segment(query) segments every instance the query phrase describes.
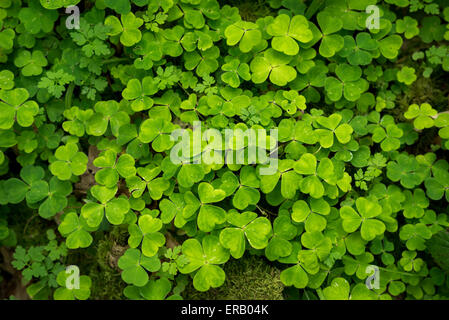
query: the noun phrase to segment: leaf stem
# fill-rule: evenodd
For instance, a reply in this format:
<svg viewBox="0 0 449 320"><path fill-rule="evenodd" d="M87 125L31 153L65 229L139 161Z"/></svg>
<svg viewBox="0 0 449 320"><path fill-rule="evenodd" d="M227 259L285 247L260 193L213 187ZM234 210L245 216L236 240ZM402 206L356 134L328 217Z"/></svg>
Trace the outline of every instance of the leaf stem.
<svg viewBox="0 0 449 320"><path fill-rule="evenodd" d="M405 272L398 271L387 269L382 267L378 267L378 269L383 271L386 272L394 273L408 276L418 276L418 277L421 275L415 274L413 274Z"/></svg>
<svg viewBox="0 0 449 320"><path fill-rule="evenodd" d="M431 118L436 119L440 116L439 115L447 113L449 113L449 111L446 111L442 112L435 114L437 115L431 116Z"/></svg>
<svg viewBox="0 0 449 320"><path fill-rule="evenodd" d="M65 96L65 105L66 109L70 108L72 103L73 92L75 87L75 83L73 82L71 82L68 87Z"/></svg>
<svg viewBox="0 0 449 320"><path fill-rule="evenodd" d="M114 58L108 59L103 61L103 65L107 64L114 63L130 61L132 61L128 58L122 57L124 58Z"/></svg>
<svg viewBox="0 0 449 320"><path fill-rule="evenodd" d="M326 300L324 296L323 292L321 288L318 288L316 291L320 300Z"/></svg>
<svg viewBox="0 0 449 320"><path fill-rule="evenodd" d="M313 0L309 7L308 8L305 13L305 17L308 19L310 19L318 10L323 5L325 1L323 0Z"/></svg>

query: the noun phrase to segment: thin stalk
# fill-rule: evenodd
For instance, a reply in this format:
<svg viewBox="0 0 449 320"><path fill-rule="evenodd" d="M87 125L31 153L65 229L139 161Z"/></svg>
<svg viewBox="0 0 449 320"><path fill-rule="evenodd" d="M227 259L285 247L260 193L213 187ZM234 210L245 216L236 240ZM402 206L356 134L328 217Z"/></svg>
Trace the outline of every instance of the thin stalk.
<svg viewBox="0 0 449 320"><path fill-rule="evenodd" d="M70 108L72 104L72 102L73 92L75 87L75 83L73 82L72 81L69 85L65 95L65 103L66 109Z"/></svg>
<svg viewBox="0 0 449 320"><path fill-rule="evenodd" d="M122 62L131 61L129 58L110 58L112 59L108 59L103 61L103 65L106 64Z"/></svg>
<svg viewBox="0 0 449 320"><path fill-rule="evenodd" d="M320 300L326 300L326 298L324 296L323 292L321 288L318 288L316 291Z"/></svg>
<svg viewBox="0 0 449 320"><path fill-rule="evenodd" d="M310 19L320 8L323 4L324 4L325 0L313 0L309 7L308 8L305 13L305 17L308 19Z"/></svg>
<svg viewBox="0 0 449 320"><path fill-rule="evenodd" d="M421 275L415 274L411 274L406 272L396 271L388 269L382 267L378 267L378 269L383 271L386 272L394 273L408 276L418 276L418 277Z"/></svg>

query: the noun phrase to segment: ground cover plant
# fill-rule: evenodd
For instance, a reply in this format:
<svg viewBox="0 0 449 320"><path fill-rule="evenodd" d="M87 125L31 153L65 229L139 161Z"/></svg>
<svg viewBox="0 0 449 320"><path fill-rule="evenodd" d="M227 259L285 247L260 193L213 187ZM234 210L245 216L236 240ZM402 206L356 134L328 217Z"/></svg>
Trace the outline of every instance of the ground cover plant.
<svg viewBox="0 0 449 320"><path fill-rule="evenodd" d="M5 299L126 299L149 300L180 299L261 299L344 300L449 299L449 3L445 0L58 0L0 0L0 298ZM244 132L257 132L258 143ZM228 131L243 133L226 139Z"/></svg>

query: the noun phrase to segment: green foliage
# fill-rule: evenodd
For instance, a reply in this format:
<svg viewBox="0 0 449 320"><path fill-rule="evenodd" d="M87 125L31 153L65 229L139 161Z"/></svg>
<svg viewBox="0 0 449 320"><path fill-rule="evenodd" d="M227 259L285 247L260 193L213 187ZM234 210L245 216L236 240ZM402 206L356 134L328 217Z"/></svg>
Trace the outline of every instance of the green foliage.
<svg viewBox="0 0 449 320"><path fill-rule="evenodd" d="M27 287L27 292L30 297L37 300L48 299L52 291L60 285L59 274L65 273L64 259L67 255L67 247L63 244L59 244L56 238L55 232L50 228L47 232L48 244L40 246L33 246L25 249L21 245L17 246L13 255L14 259L11 263L14 268L21 271L24 281L29 284ZM59 290L57 288L55 292Z"/></svg>
<svg viewBox="0 0 449 320"><path fill-rule="evenodd" d="M414 119L413 125L416 129L421 130L425 128L429 128L433 127L434 123L432 116L435 116L438 112L432 108L429 103L425 103L420 106L415 104L411 105L406 113L404 113L405 118L410 119Z"/></svg>
<svg viewBox="0 0 449 320"><path fill-rule="evenodd" d="M202 243L195 239L189 239L184 242L182 246L182 251L189 261L189 263L180 269L180 273L189 273L198 270L193 279L193 286L199 291L206 291L210 288L216 288L222 285L225 280L225 273L218 265L226 262L229 258L229 252L220 243L218 237L210 235L208 235L203 238Z"/></svg>
<svg viewBox="0 0 449 320"><path fill-rule="evenodd" d="M342 219L342 227L346 232L351 233L357 230L361 225L361 235L363 239L368 241L372 240L377 236L383 234L385 230L385 224L381 221L374 218L378 216L382 213L382 209L380 205L365 198L361 197L356 200L357 211L348 206L343 206L340 210L340 215Z"/></svg>
<svg viewBox="0 0 449 320"><path fill-rule="evenodd" d="M71 249L84 248L89 247L93 240L92 236L88 233L89 228L84 220L78 216L76 212L72 211L65 214L63 218L61 223L58 228L58 231L65 237L67 237L66 242L67 248Z"/></svg>
<svg viewBox="0 0 449 320"><path fill-rule="evenodd" d="M66 285L67 279L69 275L63 269L57 276L57 282L61 287L55 290L54 295L54 300L85 300L89 298L90 294L90 288L92 284L91 280L88 276L82 275L79 279L79 289L75 288L71 289L67 288Z"/></svg>
<svg viewBox="0 0 449 320"><path fill-rule="evenodd" d="M143 25L143 20L135 17L135 15L131 12L124 15L122 13L120 20L115 16L108 16L105 21L105 26L109 26L110 30L108 34L110 36L115 36L120 35L120 41L123 45L128 47L132 46L140 41L142 36L139 27Z"/></svg>
<svg viewBox="0 0 449 320"><path fill-rule="evenodd" d="M14 64L18 67L22 69L21 73L25 76L36 76L41 74L43 70L42 66L43 67L47 66L48 61L47 60L42 52L37 50L32 52L25 50L19 52L15 60L14 59Z"/></svg>
<svg viewBox="0 0 449 320"><path fill-rule="evenodd" d="M145 300L179 299L193 297L282 299L285 295L303 299L447 299L447 242L449 187L449 119L445 78L449 69L449 6L442 1L400 0L277 1L148 0L55 1L0 1L0 244L15 248L13 264L30 284L27 291L32 298L79 299L112 297ZM18 232L26 228L25 209L48 228L58 229L58 237L50 230L48 246L30 246ZM75 259L93 270L80 278L80 289L65 288L65 264ZM63 8L78 4L82 8L79 29L65 28ZM381 10L379 29L366 27L366 6L374 4ZM370 264L380 267L380 287L372 291L365 286ZM226 140L228 129L243 133ZM271 155L273 167L258 157ZM258 133L251 138L248 128ZM121 231L120 240L112 234Z"/></svg>
<svg viewBox="0 0 449 320"><path fill-rule="evenodd" d="M0 93L0 108L1 112L0 121L0 129L11 129L16 121L21 127L28 127L32 125L34 121L34 117L39 113L39 105L34 101L28 100L29 94L27 90L22 88L17 88L12 90L2 90Z"/></svg>
<svg viewBox="0 0 449 320"><path fill-rule="evenodd" d="M440 268L446 272L447 272L449 268L447 256L448 251L447 250L447 246L449 245L448 236L448 231L441 231L434 235L428 242L428 249L433 258Z"/></svg>
<svg viewBox="0 0 449 320"><path fill-rule="evenodd" d="M411 85L416 79L415 70L412 68L408 67L404 67L398 72L397 77L398 81L406 84L407 85Z"/></svg>
<svg viewBox="0 0 449 320"><path fill-rule="evenodd" d="M284 286L280 279L280 271L263 260L256 256L246 256L238 260L229 261L224 267L226 275L225 283L220 287L216 289L211 289L206 292L199 292L190 284L182 295L188 300L198 300L196 299L209 300L215 299L220 300L284 300L283 294Z"/></svg>
<svg viewBox="0 0 449 320"><path fill-rule="evenodd" d="M49 169L53 175L57 177L61 180L68 180L74 175L80 175L84 173L87 167L88 160L86 155L82 152L78 152L78 146L74 143L68 143L67 145L58 147L55 152L55 156L56 160L49 165Z"/></svg>

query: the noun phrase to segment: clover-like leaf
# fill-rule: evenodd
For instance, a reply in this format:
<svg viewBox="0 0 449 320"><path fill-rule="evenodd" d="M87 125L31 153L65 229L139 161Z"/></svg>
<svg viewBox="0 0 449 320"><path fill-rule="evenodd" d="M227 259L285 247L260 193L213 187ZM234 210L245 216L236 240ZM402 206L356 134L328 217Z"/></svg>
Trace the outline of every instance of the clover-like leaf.
<svg viewBox="0 0 449 320"><path fill-rule="evenodd" d="M404 113L404 117L408 119L414 119L413 125L416 129L420 130L433 127L434 123L434 119L432 117L436 115L437 111L433 109L431 105L427 103L424 103L419 106L417 104L413 104L409 106L408 110Z"/></svg>
<svg viewBox="0 0 449 320"><path fill-rule="evenodd" d="M242 210L246 209L250 205L254 205L258 203L260 199L260 194L258 190L260 183L255 170L253 167L248 167L244 166L240 173L240 184L238 188L235 193L232 201L235 208Z"/></svg>
<svg viewBox="0 0 449 320"><path fill-rule="evenodd" d="M326 300L349 300L350 286L347 280L343 278L335 278L334 280L333 278L331 285L323 289L323 294Z"/></svg>
<svg viewBox="0 0 449 320"><path fill-rule="evenodd" d="M284 86L289 82L295 79L297 74L295 69L288 65L292 58L282 53L276 51L271 48L264 51L263 55L259 55L254 58L251 62L250 67L252 74L252 81L257 84L262 83L269 77L270 81L275 84L280 86Z"/></svg>
<svg viewBox="0 0 449 320"><path fill-rule="evenodd" d="M280 14L274 19L272 23L267 26L267 33L273 36L272 43L273 49L288 55L296 55L299 51L299 44L295 41L306 43L313 39L312 31L309 28L308 20L303 15L296 15L291 18L285 14Z"/></svg>
<svg viewBox="0 0 449 320"><path fill-rule="evenodd" d="M406 242L406 248L412 251L417 250L425 250L426 248L425 242L432 237L432 233L426 225L422 223L418 223L414 225L412 224L407 224L401 227L399 234L401 240Z"/></svg>
<svg viewBox="0 0 449 320"><path fill-rule="evenodd" d="M131 9L131 5L129 0L105 0L104 2L107 7L111 8L115 11L120 14L124 14L128 13Z"/></svg>
<svg viewBox="0 0 449 320"><path fill-rule="evenodd" d="M42 51L36 50L32 52L25 50L19 52L14 62L17 67L21 68L21 71L24 76L36 76L41 74L43 70L43 67L47 66L48 62L44 55Z"/></svg>
<svg viewBox="0 0 449 320"><path fill-rule="evenodd" d="M219 237L222 246L229 249L232 256L236 259L242 258L246 248L246 243L245 239L247 239L249 244L256 249L264 249L268 244L269 239L272 233L272 229L270 221L264 217L259 217L253 212L244 212L240 214L235 211L230 211L227 216L227 220L232 226L222 230Z"/></svg>
<svg viewBox="0 0 449 320"><path fill-rule="evenodd" d="M226 194L224 190L218 189L214 189L214 188L211 184L204 182L203 182L199 184L198 188L198 192L200 199L201 203L210 203L219 202L225 198Z"/></svg>
<svg viewBox="0 0 449 320"><path fill-rule="evenodd" d="M109 35L113 36L120 35L120 41L123 45L128 47L132 46L136 44L141 40L142 36L141 32L139 29L143 24L144 21L140 18L137 18L132 12L128 12L127 14L122 14L120 20L114 16L108 16L105 21L105 25L111 28Z"/></svg>
<svg viewBox="0 0 449 320"><path fill-rule="evenodd" d="M334 135L340 143L345 144L349 142L352 134L354 130L353 129L350 124L345 123L341 123L342 117L338 114L331 114L328 118L320 116L317 120L318 123L326 129L317 129L316 133L319 138L320 145L325 148L331 147L334 143Z"/></svg>
<svg viewBox="0 0 449 320"><path fill-rule="evenodd" d="M59 232L64 236L67 237L66 242L67 247L70 249L86 248L89 247L93 240L93 239L89 232L85 228L79 217L76 212L72 211L65 215L61 223L58 227Z"/></svg>
<svg viewBox="0 0 449 320"><path fill-rule="evenodd" d="M174 141L171 138L171 132L177 127L171 122L161 118L156 119L148 119L142 122L140 127L139 140L144 143L151 143L153 149L157 152L161 152L169 149L174 145Z"/></svg>
<svg viewBox="0 0 449 320"><path fill-rule="evenodd" d="M91 192L94 198L96 199L101 203L93 202L87 202L81 209L81 215L86 221L88 226L94 228L99 226L105 215L110 224L119 225L124 221L125 215L130 209L130 205L127 199L122 197L114 198L118 188L109 188L102 186L96 185L91 188Z"/></svg>
<svg viewBox="0 0 449 320"><path fill-rule="evenodd" d="M374 239L378 235L384 234L385 229L385 225L381 220L373 219L382 213L382 207L378 203L362 197L361 197L356 200L356 205L358 212L349 206L343 206L340 210L340 215L343 220L342 224L345 231L351 233L356 231L361 226L361 232L362 238L369 241Z"/></svg>
<svg viewBox="0 0 449 320"><path fill-rule="evenodd" d="M187 239L182 245L182 253L188 258L188 263L179 269L181 273L190 273L199 269L193 279L193 284L196 290L201 291L206 291L212 288L220 287L225 282L225 273L218 265L225 263L230 257L229 251L221 246L218 237L211 235L206 235L203 239L201 243L196 239Z"/></svg>
<svg viewBox="0 0 449 320"><path fill-rule="evenodd" d="M397 74L397 77L398 81L407 84L405 85L410 85L414 82L416 81L417 77L415 73L415 69L410 67L406 67L405 65Z"/></svg>
<svg viewBox="0 0 449 320"><path fill-rule="evenodd" d="M408 16L406 16L402 19L398 19L396 22L396 31L399 33L404 33L405 37L408 39L410 39L419 34L418 21Z"/></svg>
<svg viewBox="0 0 449 320"><path fill-rule="evenodd" d="M399 138L403 137L403 132L397 125L393 123L385 124L385 130L383 127L379 126L374 129L372 138L375 143L381 143L382 150L387 151L397 150L401 144Z"/></svg>
<svg viewBox="0 0 449 320"><path fill-rule="evenodd" d="M369 33L365 32L360 32L362 33L358 33L355 39L351 36L348 35L344 37L344 46L338 53L339 56L347 58L348 62L353 66L358 65L369 65L372 61L376 54L378 47L377 41L373 39Z"/></svg>
<svg viewBox="0 0 449 320"><path fill-rule="evenodd" d="M324 57L328 58L333 56L344 47L344 40L342 36L336 33L343 27L343 22L341 17L335 15L329 12L323 11L318 13L317 18L319 26L320 25L323 35L321 43L319 49L320 54Z"/></svg>
<svg viewBox="0 0 449 320"><path fill-rule="evenodd" d="M24 27L29 33L33 34L37 34L41 31L48 33L53 29L55 21L58 19L58 13L54 10L48 10L42 7L39 1L34 1L29 3L27 7L22 7L18 13L19 20L23 23Z"/></svg>
<svg viewBox="0 0 449 320"><path fill-rule="evenodd" d="M389 59L393 59L397 57L400 48L402 47L403 41L401 37L397 35L391 35L379 41L379 47L381 54L385 57Z"/></svg>
<svg viewBox="0 0 449 320"><path fill-rule="evenodd" d="M404 154L400 154L395 161L390 161L387 165L387 177L391 180L395 182L400 181L401 185L405 187L411 189L420 184L428 177L428 173L424 166L418 162L414 156Z"/></svg>
<svg viewBox="0 0 449 320"><path fill-rule="evenodd" d="M132 101L131 106L132 109L137 112L144 110L150 109L153 105L154 101L150 96L154 95L158 91L158 87L153 77L145 77L141 82L137 79L133 79L129 80L126 88L122 93L123 97L128 100Z"/></svg>
<svg viewBox="0 0 449 320"><path fill-rule="evenodd" d="M139 217L138 224L133 224L128 227L130 238L127 240L131 248L135 248L141 244L143 245L141 249L143 254L148 257L152 257L156 255L160 247L165 244L165 238L163 234L159 232L162 227L162 221L157 218L153 218L150 214L146 214Z"/></svg>
<svg viewBox="0 0 449 320"><path fill-rule="evenodd" d="M220 55L220 51L218 47L213 47L204 51L196 52L198 51L188 52L184 53L185 65L186 70L196 70L197 75L204 78L204 77L217 70L219 66L217 59Z"/></svg>
<svg viewBox="0 0 449 320"><path fill-rule="evenodd" d="M361 96L369 87L368 83L365 79L361 78L362 72L361 68L358 66L354 66L346 64L339 64L336 69L336 73L339 78L331 77L326 78L325 83L325 89L326 93L330 100L335 101L340 100L342 96L349 101L357 101Z"/></svg>
<svg viewBox="0 0 449 320"><path fill-rule="evenodd" d="M234 88L238 88L241 82L240 78L241 79L248 81L251 79L250 70L248 64L244 63L240 63L239 59L234 59L229 62L223 65L222 70L226 71L221 75L222 80L229 85Z"/></svg>
<svg viewBox="0 0 449 320"><path fill-rule="evenodd" d="M290 241L295 237L297 233L297 229L291 222L290 218L287 216L281 216L276 218L273 224L273 236L270 240L265 250L265 254L267 258L271 261L282 258L287 257L292 253L293 247L292 243Z"/></svg>
<svg viewBox="0 0 449 320"><path fill-rule="evenodd" d="M445 196L445 199L448 200L449 198L449 172L442 170L437 170L435 175L424 180L424 184L426 188L427 195L430 199L435 200L439 200Z"/></svg>
<svg viewBox="0 0 449 320"><path fill-rule="evenodd" d="M29 94L27 90L22 88L17 88L9 91L5 90L0 91L0 129L10 129L16 121L21 127L28 127L32 125L34 121L34 117L39 113L39 105L34 101L28 100Z"/></svg>
<svg viewBox="0 0 449 320"><path fill-rule="evenodd" d="M0 89L7 90L11 90L13 87L14 89L14 75L11 71L7 70L4 70L0 71Z"/></svg>
<svg viewBox="0 0 449 320"><path fill-rule="evenodd" d="M331 209L328 203L323 199L313 199L313 198L309 200L310 207L308 203L303 200L296 201L292 208L292 220L296 222L304 222L306 231L322 231L326 228L327 222L325 216L329 214Z"/></svg>
<svg viewBox="0 0 449 320"><path fill-rule="evenodd" d="M134 198L140 198L147 188L149 192L152 199L157 200L161 199L163 193L171 186L168 180L162 177L157 177L161 171L161 167L156 167L149 166L145 167L140 167L136 170L139 176L131 176L126 179L126 183Z"/></svg>
<svg viewBox="0 0 449 320"><path fill-rule="evenodd" d="M100 101L96 103L94 107L95 111L94 115L89 118L86 122L86 132L90 135L96 136L100 136L104 134L110 125L111 130L114 135L118 137L118 131L121 126L130 122L130 119L127 113L123 111L121 111L118 102L111 100L106 101Z"/></svg>
<svg viewBox="0 0 449 320"><path fill-rule="evenodd" d="M67 278L71 275L64 270L58 273L56 280L61 287L56 289L53 295L55 300L86 300L90 297L91 291L92 282L89 276L83 275L79 277L79 288L73 288L71 289L67 287L67 282L71 280Z"/></svg>
<svg viewBox="0 0 449 320"><path fill-rule="evenodd" d="M1 31L0 32L0 48L8 50L12 48L14 44L15 33L13 29L5 29Z"/></svg>
<svg viewBox="0 0 449 320"><path fill-rule="evenodd" d="M259 29L257 24L241 20L230 25L226 28L224 33L226 40L227 45L233 46L239 43L239 49L245 53L251 51L253 47L257 46L262 40L262 33Z"/></svg>
<svg viewBox="0 0 449 320"><path fill-rule="evenodd" d="M125 178L129 178L135 175L137 171L135 167L135 161L133 157L128 154L122 154L117 160L117 154L114 150L108 149L102 153L93 161L93 165L101 169L96 172L95 176L95 180L100 184L105 186L109 188L116 186L119 180L119 176Z"/></svg>
<svg viewBox="0 0 449 320"><path fill-rule="evenodd" d="M50 171L61 180L68 180L74 175L78 176L83 174L87 168L88 158L84 153L79 151L77 144L73 143L69 143L56 149L55 154L56 161L52 162L49 167Z"/></svg>
<svg viewBox="0 0 449 320"><path fill-rule="evenodd" d="M158 271L161 267L161 263L159 259L156 255L152 257L147 257L141 254L139 250L134 248L130 248L122 255L118 261L118 266L123 270L121 274L122 279L127 283L134 285L138 287L142 287L146 285L149 281L149 277L147 271L152 272Z"/></svg>

